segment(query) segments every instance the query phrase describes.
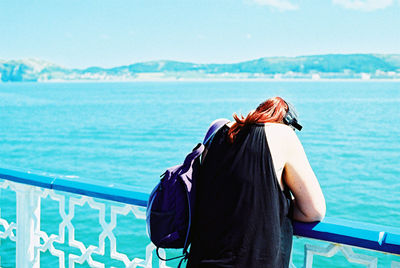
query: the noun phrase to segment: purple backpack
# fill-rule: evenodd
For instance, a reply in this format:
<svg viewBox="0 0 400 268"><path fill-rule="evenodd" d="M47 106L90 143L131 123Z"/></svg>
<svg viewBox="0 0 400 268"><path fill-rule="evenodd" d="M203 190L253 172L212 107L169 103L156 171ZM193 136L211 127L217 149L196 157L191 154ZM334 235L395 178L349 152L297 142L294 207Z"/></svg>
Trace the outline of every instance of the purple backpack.
<svg viewBox="0 0 400 268"><path fill-rule="evenodd" d="M146 217L148 234L152 242L157 248L156 252L158 257L163 260L170 260L181 257L187 258L187 250L190 243L189 238L190 235L191 221L194 205L196 181L200 164L200 156L204 150L206 145L213 137L217 130L230 121L223 119L219 119L214 121L208 130L203 142L198 144L186 157L183 164L175 166L169 168L161 175L161 179L150 195L148 203ZM162 259L158 253L159 248L183 248L183 255L178 257L167 259Z"/></svg>

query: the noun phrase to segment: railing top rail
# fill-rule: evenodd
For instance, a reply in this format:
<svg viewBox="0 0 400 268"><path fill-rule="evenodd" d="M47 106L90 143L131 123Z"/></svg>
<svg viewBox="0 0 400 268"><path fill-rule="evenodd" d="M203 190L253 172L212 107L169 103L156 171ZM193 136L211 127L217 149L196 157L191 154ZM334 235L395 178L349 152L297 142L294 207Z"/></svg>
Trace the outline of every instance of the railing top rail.
<svg viewBox="0 0 400 268"><path fill-rule="evenodd" d="M294 235L338 243L400 255L400 228L396 228L392 227L361 222L330 218L325 218L322 222L306 223L298 222L294 222ZM137 191L134 187L127 185L111 183L106 183L92 180L82 179L77 180L59 177L50 177L0 168L0 179L2 179L35 186L82 195L146 207L149 194Z"/></svg>
<svg viewBox="0 0 400 268"><path fill-rule="evenodd" d="M149 197L148 193L138 192L133 186L114 183L109 183L86 179L74 179L59 177L50 177L34 174L5 169L0 169L0 178L7 180L39 187L61 191L98 198L115 201L123 203L147 207L147 201Z"/></svg>
<svg viewBox="0 0 400 268"><path fill-rule="evenodd" d="M321 240L342 244L350 245L363 248L400 255L400 228L398 228L361 222L326 217L322 222L305 223L301 222L294 222L294 235Z"/></svg>

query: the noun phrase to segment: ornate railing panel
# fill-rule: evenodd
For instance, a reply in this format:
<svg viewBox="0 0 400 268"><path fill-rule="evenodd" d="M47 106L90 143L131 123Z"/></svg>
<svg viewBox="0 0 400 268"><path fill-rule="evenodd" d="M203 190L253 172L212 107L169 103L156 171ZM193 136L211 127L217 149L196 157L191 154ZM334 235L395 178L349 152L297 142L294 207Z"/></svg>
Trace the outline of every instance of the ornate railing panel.
<svg viewBox="0 0 400 268"><path fill-rule="evenodd" d="M400 254L400 229L391 227L359 222L337 219L326 218L323 222L313 223L306 223L296 222L294 225L294 232L297 236L302 237L316 239L330 243L324 243L324 245L317 245L307 242L304 246L304 262L303 267L312 267L313 261L313 257L316 255L330 258L334 256L338 253L341 253L349 263L359 264L365 267L378 267L378 258L365 253L367 249L393 255L387 261L391 262L391 267L395 267L399 264L400 258L393 257ZM362 248L365 252L355 253L352 248Z"/></svg>
<svg viewBox="0 0 400 268"><path fill-rule="evenodd" d="M57 258L59 267L74 267L78 264L86 264L91 267L109 267L107 263L96 261L96 256L105 256L106 240L109 241L109 260L119 261L120 267L152 267L153 262L158 262L158 267L167 267L165 262L158 260L154 253L155 246L148 240L140 246L146 249L144 258L130 256L118 251L118 244L114 232L117 227L117 215L126 216L131 213L137 219L144 220L147 195L135 192L131 194L129 187L125 186L110 185L95 183L87 181L74 183L72 180L64 178L50 179L46 177L4 170L0 170L0 191L11 191L16 192L16 204L17 222L10 222L0 216L0 239L9 239L16 243L16 261L14 262L17 267L52 267L52 265L40 262L40 252L46 252ZM76 229L73 223L76 208L85 206L89 206L92 214L96 214L102 231L98 236L98 243L87 245L75 237ZM49 233L41 229L41 201L50 199L58 203L58 213L61 219L58 228L58 233ZM64 251L59 249L61 244L71 249L69 251L79 252L79 254L71 253L67 255ZM162 250L158 252L165 257L165 251ZM108 210L109 220L106 220L106 210ZM0 262L0 267L7 265ZM14 264L10 261L8 265ZM121 202L110 201L116 200Z"/></svg>
<svg viewBox="0 0 400 268"><path fill-rule="evenodd" d="M154 253L155 247L147 238L144 231L145 208L147 204L148 194L136 192L132 187L125 185L109 184L86 180L75 180L68 178L51 177L0 169L0 193L16 193L16 220L3 218L0 210L0 250L2 241L7 241L15 244L15 256L6 256L8 260L0 259L0 267L14 264L18 267L55 267L73 267L85 265L92 267L167 267L166 263L158 260ZM386 262L392 267L400 268L400 258L395 256L400 254L400 229L357 222L334 219L327 219L319 223L294 223L295 236L307 238L304 247L304 256L303 267L312 267L314 260L314 256L322 256L330 258L341 253L349 263L353 263L368 267L378 267L379 261L376 256L357 252L353 249L360 248L382 252L391 256ZM143 253L136 257L129 253L122 252L119 246L121 242L116 235L120 227L118 219L129 217L129 215L143 223L141 232L144 238L131 243L143 249ZM81 234L79 239L77 233L83 231L76 227L82 227L73 221L82 214L94 220L93 226L82 226L87 229L98 225L97 241L87 242ZM52 204L53 214L57 214L60 219L57 230L50 231L45 230L46 218L42 216L49 200ZM51 264L41 261L41 254L51 255L55 261ZM311 242L310 238L325 242ZM160 250L161 255L166 256L166 251ZM336 267L332 262L329 267ZM6 207L1 203L0 208ZM134 225L127 226L132 229ZM15 258L14 262L9 258ZM295 267L292 262L291 267Z"/></svg>

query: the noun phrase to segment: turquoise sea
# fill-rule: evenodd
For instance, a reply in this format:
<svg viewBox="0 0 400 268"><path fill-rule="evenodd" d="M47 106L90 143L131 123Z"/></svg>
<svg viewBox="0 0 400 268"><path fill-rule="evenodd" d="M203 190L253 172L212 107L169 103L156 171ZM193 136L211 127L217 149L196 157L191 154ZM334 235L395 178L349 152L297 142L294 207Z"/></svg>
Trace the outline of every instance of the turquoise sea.
<svg viewBox="0 0 400 268"><path fill-rule="evenodd" d="M320 182L327 201L327 216L400 227L400 83L384 81L378 82L320 82L290 81L286 82L146 82L122 83L0 83L0 167L37 173L57 174L74 178L84 178L129 184L141 191L150 192L159 179L159 175L168 167L180 163L193 146L202 139L208 126L214 119L224 117L230 119L233 112L246 114L267 98L280 95L296 106L303 129L298 135L303 144L311 164ZM144 254L144 249L131 246L137 241L146 241L144 224L138 222L125 237L125 252L131 254L130 250L141 250L140 254ZM0 249L1 267L14 267L13 243L1 239ZM11 220L15 217L15 205L6 191L0 191L1 216ZM57 223L57 210L43 211L43 228L55 229L52 223ZM339 256L332 262L321 259L321 267L364 267L359 265L352 266ZM302 262L302 244L295 239L294 260L298 265ZM54 258L43 253L42 267L53 267ZM96 246L97 233L86 229L85 237L93 240ZM77 217L75 223L79 226L86 226L87 217ZM380 254L380 258L389 258Z"/></svg>

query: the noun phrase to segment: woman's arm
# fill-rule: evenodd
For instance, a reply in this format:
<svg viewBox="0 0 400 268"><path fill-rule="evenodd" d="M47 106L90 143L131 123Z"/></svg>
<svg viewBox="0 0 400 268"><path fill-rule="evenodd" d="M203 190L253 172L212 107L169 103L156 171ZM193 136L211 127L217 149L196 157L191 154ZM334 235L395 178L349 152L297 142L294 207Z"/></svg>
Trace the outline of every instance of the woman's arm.
<svg viewBox="0 0 400 268"><path fill-rule="evenodd" d="M294 196L294 211L293 218L296 220L306 222L319 221L324 218L326 211L325 199L318 181L310 165L302 145L294 131L289 132L286 137L287 159L284 169L283 178L286 184L290 189Z"/></svg>

